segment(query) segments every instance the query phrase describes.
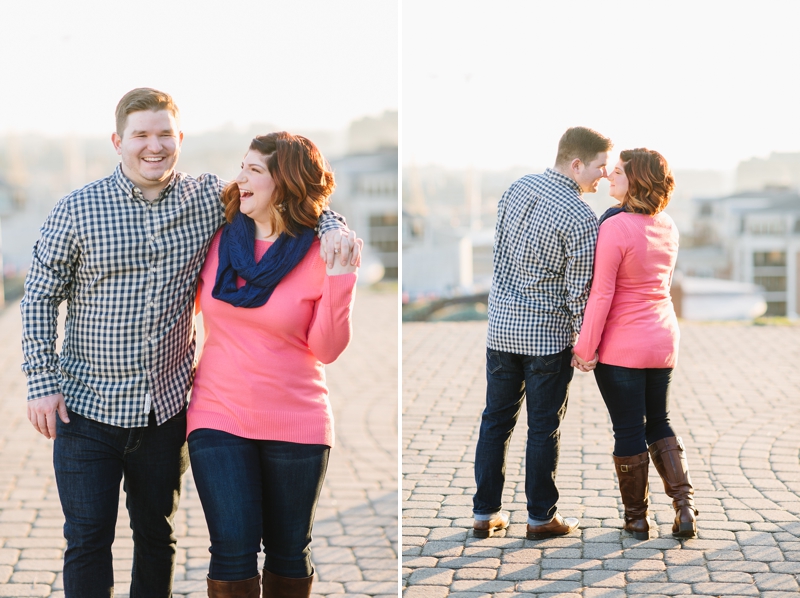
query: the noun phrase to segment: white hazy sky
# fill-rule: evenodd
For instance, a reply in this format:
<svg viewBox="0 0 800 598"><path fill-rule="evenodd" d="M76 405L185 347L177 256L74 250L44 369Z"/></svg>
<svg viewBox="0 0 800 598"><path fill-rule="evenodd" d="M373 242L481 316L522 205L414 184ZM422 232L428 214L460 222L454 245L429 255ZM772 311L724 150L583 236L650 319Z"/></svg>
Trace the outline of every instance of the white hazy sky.
<svg viewBox="0 0 800 598"><path fill-rule="evenodd" d="M111 134L114 126L114 110L120 97L134 87L154 87L171 93L181 109L183 131L206 131L230 122L240 125L266 121L282 127L343 129L352 119L398 108L398 0L291 0L166 0L145 3L102 0L1 0L0 15L0 133L33 131L54 134Z"/></svg>
<svg viewBox="0 0 800 598"><path fill-rule="evenodd" d="M565 128L577 125L592 127L613 139L616 150L645 146L662 152L674 168L733 170L739 161L775 151L800 151L800 3L795 0L725 1L718 0L622 1L595 2L582 0L533 2L469 0L448 1L404 0L402 11L402 151L404 164L439 164L450 167L504 168L512 165L551 166L559 139Z"/></svg>

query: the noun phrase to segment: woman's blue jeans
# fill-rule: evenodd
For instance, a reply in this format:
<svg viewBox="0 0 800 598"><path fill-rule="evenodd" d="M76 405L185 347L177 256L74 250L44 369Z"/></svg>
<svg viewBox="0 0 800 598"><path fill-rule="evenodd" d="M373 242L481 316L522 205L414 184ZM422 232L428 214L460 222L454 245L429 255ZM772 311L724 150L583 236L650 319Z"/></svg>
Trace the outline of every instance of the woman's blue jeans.
<svg viewBox="0 0 800 598"><path fill-rule="evenodd" d="M638 455L648 450L648 445L667 437L675 436L669 420L669 393L673 370L669 368L655 368L639 369L598 363L594 371L596 381L611 418L615 441L614 454L619 457Z"/></svg>
<svg viewBox="0 0 800 598"><path fill-rule="evenodd" d="M483 412L475 459L475 474L477 489L473 499L473 510L476 515L488 515L501 511L507 449L524 400L527 407L527 428L525 491L529 518L538 521L549 521L556 514L559 495L555 482L560 448L560 424L566 412L569 386L572 379L571 350L567 348L560 353L543 356L532 356L496 351L487 349L487 379L486 406Z"/></svg>
<svg viewBox="0 0 800 598"><path fill-rule="evenodd" d="M64 559L64 591L67 598L107 598L113 595L113 562L111 548L115 535L120 493L120 481L124 478L124 487L134 544L130 598L168 598L171 594L176 548L173 520L178 507L182 476L188 465L186 442L186 408L158 427L152 411L148 427L122 428L98 422L69 411L70 423L66 424L57 418L57 435L54 443L53 456L57 486L65 518L64 533L67 543Z"/></svg>
<svg viewBox="0 0 800 598"><path fill-rule="evenodd" d="M292 578L305 578L314 574L310 559L311 530L315 511L327 467L329 446L247 439L213 429L198 429L191 433L188 440L192 471L210 533L211 547L209 578L220 581L248 580L258 574L257 558L263 541L266 569L276 575Z"/></svg>

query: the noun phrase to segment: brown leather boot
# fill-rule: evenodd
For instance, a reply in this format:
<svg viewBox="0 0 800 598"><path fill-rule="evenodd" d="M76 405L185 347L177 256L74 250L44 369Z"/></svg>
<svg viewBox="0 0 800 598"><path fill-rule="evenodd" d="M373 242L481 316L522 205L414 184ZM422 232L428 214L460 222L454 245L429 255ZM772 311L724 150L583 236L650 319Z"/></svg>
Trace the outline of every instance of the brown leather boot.
<svg viewBox="0 0 800 598"><path fill-rule="evenodd" d="M648 481L649 453L646 451L637 455L625 457L620 457L613 455L622 500L625 510L625 519L624 530L629 532L638 540L648 540L650 524L647 512L648 504Z"/></svg>
<svg viewBox="0 0 800 598"><path fill-rule="evenodd" d="M689 476L688 465L682 440L678 437L669 437L660 440L650 445L649 450L654 464L663 482L666 494L673 499L673 506L676 512L676 516L673 526L673 536L680 538L691 538L697 536L696 517L699 513L695 507L693 497L694 490Z"/></svg>
<svg viewBox="0 0 800 598"><path fill-rule="evenodd" d="M276 575L265 569L263 571L263 598L308 598L311 593L313 575L305 578L289 578Z"/></svg>
<svg viewBox="0 0 800 598"><path fill-rule="evenodd" d="M260 576L256 576L247 580L229 581L217 581L207 577L207 584L208 590L207 594L209 598L259 598L260 590Z"/></svg>

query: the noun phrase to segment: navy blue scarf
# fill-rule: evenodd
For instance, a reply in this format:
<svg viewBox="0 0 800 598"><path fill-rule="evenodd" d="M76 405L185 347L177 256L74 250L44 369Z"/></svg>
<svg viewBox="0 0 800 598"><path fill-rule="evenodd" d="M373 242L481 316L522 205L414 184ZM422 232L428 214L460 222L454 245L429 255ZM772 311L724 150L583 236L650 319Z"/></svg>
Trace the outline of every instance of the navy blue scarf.
<svg viewBox="0 0 800 598"><path fill-rule="evenodd" d="M277 285L305 256L314 240L315 235L313 229L305 227L295 238L283 232L256 264L254 255L255 237L255 222L243 213L237 213L232 223L226 225L221 234L218 253L219 263L212 297L238 307L260 307L266 303ZM247 282L241 288L237 288L237 276L242 278Z"/></svg>
<svg viewBox="0 0 800 598"><path fill-rule="evenodd" d="M607 219L616 215L628 211L623 207L612 207L607 209L599 219L598 226L604 222Z"/></svg>

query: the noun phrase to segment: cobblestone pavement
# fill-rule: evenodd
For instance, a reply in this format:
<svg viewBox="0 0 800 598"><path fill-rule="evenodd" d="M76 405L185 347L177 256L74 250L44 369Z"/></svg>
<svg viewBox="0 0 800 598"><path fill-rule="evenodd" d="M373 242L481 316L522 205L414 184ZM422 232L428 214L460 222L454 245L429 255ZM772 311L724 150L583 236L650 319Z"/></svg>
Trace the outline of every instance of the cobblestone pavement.
<svg viewBox="0 0 800 598"><path fill-rule="evenodd" d="M562 432L562 449L557 483L561 492L560 513L580 518L580 529L567 536L539 541L525 540L524 451L525 425L515 433L510 447L504 505L511 513L511 526L488 540L471 537L471 498L474 491L473 460L485 390L485 323L404 324L403 329L403 576L406 598L425 598L530 595L601 597L684 595L794 597L800 592L800 364L800 328L682 323L681 353L671 393L672 425L685 442L699 510L699 538L681 541L671 538L672 507L654 468L650 467L651 515L657 524L657 537L641 542L622 532L622 510L611 458L613 442L608 416L591 374L575 373Z"/></svg>
<svg viewBox="0 0 800 598"><path fill-rule="evenodd" d="M317 575L313 589L315 594L342 596L396 596L398 588L397 397L397 293L378 293L360 290L355 310L354 341L338 362L326 368L336 424L337 444L331 454L328 472L317 511L312 548ZM21 371L19 306L11 305L0 313L0 522L0 596L39 596L62 597L63 517L57 495L52 466L52 443L35 432L25 416L25 381ZM190 470L184 478L184 488L177 518L178 558L174 588L175 596L206 597L205 578L209 561L207 528ZM115 596L128 597L132 559L132 539L122 491L114 548Z"/></svg>

